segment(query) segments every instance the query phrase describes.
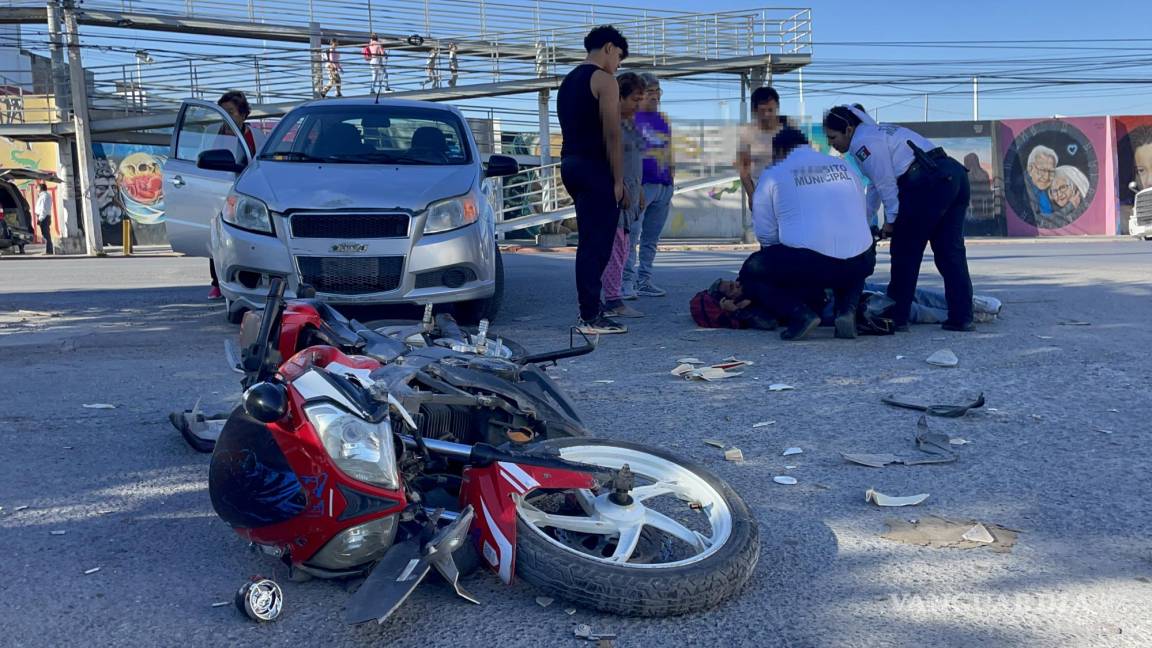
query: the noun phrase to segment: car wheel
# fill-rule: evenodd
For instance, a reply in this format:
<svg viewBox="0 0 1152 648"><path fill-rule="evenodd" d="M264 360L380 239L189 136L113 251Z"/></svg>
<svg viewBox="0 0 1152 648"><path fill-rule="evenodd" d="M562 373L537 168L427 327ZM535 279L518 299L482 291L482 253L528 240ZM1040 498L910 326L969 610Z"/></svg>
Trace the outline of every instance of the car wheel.
<svg viewBox="0 0 1152 648"><path fill-rule="evenodd" d="M245 313L247 309L240 307L234 307L232 301L226 298L225 300L226 312L226 318L229 323L237 325L241 324Z"/></svg>
<svg viewBox="0 0 1152 648"><path fill-rule="evenodd" d="M504 268L501 254L498 248L495 253L494 273L495 277L495 291L489 298L460 302L454 305L454 316L459 323L466 325L476 325L481 319L486 319L490 322L494 321L502 302L504 291Z"/></svg>

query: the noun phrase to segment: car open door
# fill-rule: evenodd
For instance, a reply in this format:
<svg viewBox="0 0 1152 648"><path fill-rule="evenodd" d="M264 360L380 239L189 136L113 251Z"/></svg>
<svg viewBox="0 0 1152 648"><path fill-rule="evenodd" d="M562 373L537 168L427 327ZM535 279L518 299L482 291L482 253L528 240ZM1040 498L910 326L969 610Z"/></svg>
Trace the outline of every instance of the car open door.
<svg viewBox="0 0 1152 648"><path fill-rule="evenodd" d="M169 156L163 167L166 220L168 239L174 251L193 256L207 256L211 222L220 212L238 174L227 171L202 169L197 167L198 157L205 151L222 149L231 151L238 164L247 165L252 157L236 125L223 109L211 102L190 99L183 101L173 133Z"/></svg>

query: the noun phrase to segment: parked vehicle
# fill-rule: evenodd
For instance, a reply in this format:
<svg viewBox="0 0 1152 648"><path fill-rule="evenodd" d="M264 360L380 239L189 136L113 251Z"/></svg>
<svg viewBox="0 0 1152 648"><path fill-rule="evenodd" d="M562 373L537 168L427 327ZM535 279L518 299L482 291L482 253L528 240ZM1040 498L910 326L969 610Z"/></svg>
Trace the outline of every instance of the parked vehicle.
<svg viewBox="0 0 1152 648"><path fill-rule="evenodd" d="M485 169L474 138L459 110L442 104L399 100L335 99L308 103L288 113L252 156L232 121L215 103L185 100L175 126L169 157L164 166L168 236L174 251L213 257L230 320L239 322L244 310L261 307L273 277L286 278L288 295L296 295L301 284L313 285L320 300L335 304L457 303L457 315L467 322L495 316L503 293L503 269L495 237L495 219L485 178L517 173L515 159L491 155Z"/></svg>
<svg viewBox="0 0 1152 648"><path fill-rule="evenodd" d="M509 584L516 574L555 597L613 613L644 616L681 614L713 607L742 588L751 575L759 554L758 528L745 503L728 485L703 469L662 450L631 443L587 438L568 401L540 382L538 363L591 351L591 344L513 360L512 350L477 332L464 344L444 343L429 329L419 336L425 344L408 344L413 335L372 337L350 323L366 343L355 356L325 343L305 348L283 362L279 358L288 331L281 281L273 279L267 306L259 317L249 317L243 328L244 406L232 415L220 436L210 464L209 489L214 509L241 537L288 566L290 579L368 576L344 606L345 622L383 621L434 568L465 600L478 601L459 586L459 575L482 562ZM236 604L255 620L273 620L283 609L282 589L271 579L256 578L239 589Z"/></svg>
<svg viewBox="0 0 1152 648"><path fill-rule="evenodd" d="M25 254L25 247L34 241L34 216L28 203L19 189L14 183L21 180L45 181L59 183L60 179L53 173L21 168L2 168L0 172L0 250L16 250L21 254Z"/></svg>

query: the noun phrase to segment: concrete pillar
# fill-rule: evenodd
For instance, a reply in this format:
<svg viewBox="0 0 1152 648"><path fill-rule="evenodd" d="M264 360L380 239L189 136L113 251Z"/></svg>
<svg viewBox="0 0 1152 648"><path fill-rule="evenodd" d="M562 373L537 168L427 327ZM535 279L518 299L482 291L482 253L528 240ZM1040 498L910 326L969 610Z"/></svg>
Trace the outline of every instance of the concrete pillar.
<svg viewBox="0 0 1152 648"><path fill-rule="evenodd" d="M322 49L323 45L319 23L313 22L309 22L309 28L310 32L309 37L309 46L311 62L312 93L313 99L320 98L320 90L323 85Z"/></svg>
<svg viewBox="0 0 1152 648"><path fill-rule="evenodd" d="M100 228L100 217L93 199L95 180L95 171L89 122L86 79L81 59L77 20L74 11L74 0L64 0L62 6L68 45L68 57L72 96L72 117L76 135L77 157L79 173L78 196L81 209L86 249L88 256L103 255L102 234Z"/></svg>
<svg viewBox="0 0 1152 648"><path fill-rule="evenodd" d="M554 207L555 191L553 185L554 181L551 167L552 161L550 141L550 89L541 89L538 97L539 121L539 148L540 162L539 181L541 185L542 193L541 197L542 211L551 211Z"/></svg>

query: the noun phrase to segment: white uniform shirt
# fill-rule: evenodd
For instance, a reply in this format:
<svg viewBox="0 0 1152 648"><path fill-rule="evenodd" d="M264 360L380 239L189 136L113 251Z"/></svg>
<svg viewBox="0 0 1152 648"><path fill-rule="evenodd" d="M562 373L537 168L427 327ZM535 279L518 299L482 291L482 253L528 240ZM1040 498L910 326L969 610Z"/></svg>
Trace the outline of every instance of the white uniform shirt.
<svg viewBox="0 0 1152 648"><path fill-rule="evenodd" d="M936 147L932 142L910 129L890 124L869 125L860 123L856 128L849 148L849 152L876 189L884 205L886 222L894 223L899 212L897 180L911 165L915 159L912 149L906 144L909 140L919 148L926 152Z"/></svg>
<svg viewBox="0 0 1152 648"><path fill-rule="evenodd" d="M47 192L40 192L36 199L35 208L35 212L38 222L46 221L51 215L51 195Z"/></svg>
<svg viewBox="0 0 1152 648"><path fill-rule="evenodd" d="M843 159L820 153L805 145L793 150L785 159L766 169L760 177L754 197L752 219L757 238L762 245L782 244L791 247L810 249L823 255L840 259L852 258L868 250L874 242L867 221L863 184Z"/></svg>

